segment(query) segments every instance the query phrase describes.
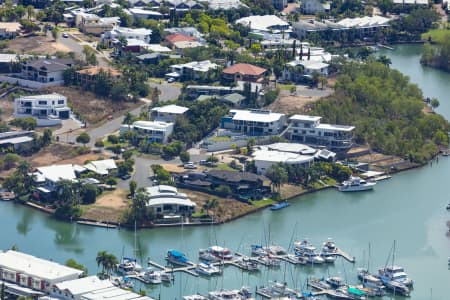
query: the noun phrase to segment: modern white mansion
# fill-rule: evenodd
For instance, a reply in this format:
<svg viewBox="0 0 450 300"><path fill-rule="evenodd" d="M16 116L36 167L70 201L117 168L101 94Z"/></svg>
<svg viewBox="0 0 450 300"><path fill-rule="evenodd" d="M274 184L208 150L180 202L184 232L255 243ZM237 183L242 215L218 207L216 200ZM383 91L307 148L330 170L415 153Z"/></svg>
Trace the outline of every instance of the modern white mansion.
<svg viewBox="0 0 450 300"><path fill-rule="evenodd" d="M274 113L269 110L260 110L256 109L250 110L238 110L232 109L229 116L223 117L221 123L221 128L228 129L235 131L239 131L243 134L252 136L273 135L279 134L283 129L286 122L286 118L285 114L279 113Z"/></svg>
<svg viewBox="0 0 450 300"><path fill-rule="evenodd" d="M320 123L322 117L318 116L298 115L293 115L290 119L289 135L291 141L316 146L324 146L330 149L341 150L351 149L354 126L339 125Z"/></svg>

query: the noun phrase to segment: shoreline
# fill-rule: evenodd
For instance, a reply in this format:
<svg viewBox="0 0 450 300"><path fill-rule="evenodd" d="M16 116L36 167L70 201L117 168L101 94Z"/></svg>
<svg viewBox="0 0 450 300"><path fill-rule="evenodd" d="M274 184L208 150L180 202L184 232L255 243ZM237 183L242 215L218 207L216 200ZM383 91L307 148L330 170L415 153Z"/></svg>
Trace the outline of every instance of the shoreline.
<svg viewBox="0 0 450 300"><path fill-rule="evenodd" d="M257 208L240 215L238 215L226 220L218 222L199 222L164 224L160 224L142 225L138 226L138 229L146 229L167 228L187 226L191 227L196 226L209 226L214 225L214 226L226 224L239 219L263 210L271 206L270 204ZM67 223L74 223L87 226L103 228L107 230L111 229L115 229L119 230L124 229L128 230L134 227L118 222L114 222L83 218L78 218L70 221L58 219L56 220ZM314 193L333 188L336 186L327 185L320 188L308 189L288 197L280 199L282 201L296 201L296 199L302 196ZM52 217L54 216L54 210L30 201L22 203L14 201L14 203L21 204L45 213ZM393 170L386 175L391 175L423 167L433 163L439 155L430 159L426 164L420 165L412 165L406 168L398 170Z"/></svg>

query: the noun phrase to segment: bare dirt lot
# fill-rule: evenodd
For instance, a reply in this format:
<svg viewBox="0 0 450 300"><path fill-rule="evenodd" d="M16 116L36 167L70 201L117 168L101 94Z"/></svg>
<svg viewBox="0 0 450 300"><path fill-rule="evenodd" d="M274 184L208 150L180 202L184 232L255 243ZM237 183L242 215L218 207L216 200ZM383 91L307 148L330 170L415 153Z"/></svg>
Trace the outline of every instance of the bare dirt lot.
<svg viewBox="0 0 450 300"><path fill-rule="evenodd" d="M123 114L124 112L142 105L142 102L114 102L109 99L99 98L93 93L72 87L58 86L60 87L52 87L44 90L41 92L50 93L54 92L66 96L71 107L82 116L82 119L91 125L95 125L105 120L110 116L118 116Z"/></svg>
<svg viewBox="0 0 450 300"><path fill-rule="evenodd" d="M119 189L117 189L111 192L105 192L97 199L95 204L86 206L83 207L83 218L91 219L101 221L115 222L119 222L122 215L128 204L126 197L126 191Z"/></svg>
<svg viewBox="0 0 450 300"><path fill-rule="evenodd" d="M28 53L26 54L47 55L53 55L57 52L69 52L72 50L62 44L56 42L53 38L46 36L31 36L27 37L19 37L8 42L8 47L4 50L9 50L15 52L13 53L21 54Z"/></svg>

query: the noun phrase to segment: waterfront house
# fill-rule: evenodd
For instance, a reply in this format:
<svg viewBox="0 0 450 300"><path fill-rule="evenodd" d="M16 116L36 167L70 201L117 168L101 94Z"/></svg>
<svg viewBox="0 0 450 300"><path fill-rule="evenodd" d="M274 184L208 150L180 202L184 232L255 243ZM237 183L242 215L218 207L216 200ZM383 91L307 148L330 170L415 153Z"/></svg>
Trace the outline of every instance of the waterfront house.
<svg viewBox="0 0 450 300"><path fill-rule="evenodd" d="M272 135L279 134L283 129L286 122L286 118L285 114L279 113L274 113L269 110L261 110L257 109L247 110L242 110L232 109L228 116L223 117L221 123L222 128L240 132L245 135L253 136Z"/></svg>
<svg viewBox="0 0 450 300"><path fill-rule="evenodd" d="M36 119L38 126L52 126L61 124L62 120L70 118L71 111L67 104L67 99L65 96L55 93L51 94L41 95L24 96L14 99L14 117L17 118L32 117Z"/></svg>
<svg viewBox="0 0 450 300"><path fill-rule="evenodd" d="M13 150L14 152L19 153L26 151L31 148L34 140L33 136L35 131L9 131L0 133L0 150L9 151Z"/></svg>
<svg viewBox="0 0 450 300"><path fill-rule="evenodd" d="M77 279L83 272L83 271L68 267L54 262L16 251L10 250L4 252L0 252L0 279L5 282L6 289L10 291L20 291L22 296L25 295L30 297L43 296L51 292L54 285L64 281Z"/></svg>
<svg viewBox="0 0 450 300"><path fill-rule="evenodd" d="M205 180L210 182L213 189L221 185L229 186L233 194L238 195L244 195L254 197L258 194L258 195L262 195L268 186L264 184L267 180L267 178L263 176L248 172L238 172L234 171L222 170L210 169L206 175Z"/></svg>
<svg viewBox="0 0 450 300"><path fill-rule="evenodd" d="M22 27L20 23L16 22L0 22L0 39L11 39L16 37L19 33Z"/></svg>
<svg viewBox="0 0 450 300"><path fill-rule="evenodd" d="M67 69L75 65L75 61L72 59L31 59L23 62L22 65L21 77L28 80L40 82L45 83L49 83L53 82L56 85L64 83L63 76L63 72Z"/></svg>
<svg viewBox="0 0 450 300"><path fill-rule="evenodd" d="M314 73L327 77L328 75L329 64L323 62L311 60L296 60L290 62L286 64L282 72L282 76L281 77L283 81L302 82L306 78L311 78Z"/></svg>
<svg viewBox="0 0 450 300"><path fill-rule="evenodd" d="M265 174L270 167L275 164L282 163L282 164L299 165L306 167L308 167L313 163L314 159L314 155L305 154L307 155L297 153L266 149L259 150L255 150L252 155L257 170L257 174Z"/></svg>
<svg viewBox="0 0 450 300"><path fill-rule="evenodd" d="M354 126L339 125L320 123L321 117L317 116L299 115L294 115L289 119L290 123L288 133L290 140L293 141L315 146L324 146L330 149L337 150L346 150L351 148Z"/></svg>
<svg viewBox="0 0 450 300"><path fill-rule="evenodd" d="M189 199L186 194L177 192L179 191L174 186L161 185L146 188L145 192L148 198L146 206L149 212L150 212L158 218L163 218L168 215L190 216L195 210L196 204Z"/></svg>
<svg viewBox="0 0 450 300"><path fill-rule="evenodd" d="M154 121L167 122L171 122L175 123L176 119L186 115L186 114L189 109L189 108L172 104L170 105L166 105L161 107L157 107L151 108L150 113L151 113L151 117Z"/></svg>
<svg viewBox="0 0 450 300"><path fill-rule="evenodd" d="M168 137L172 134L173 130L174 123L170 123L155 121L137 121L130 125L122 125L120 129L120 133L124 133L128 131L132 131L136 133L139 139L144 139L153 142L164 144L168 142Z"/></svg>
<svg viewBox="0 0 450 300"><path fill-rule="evenodd" d="M91 161L84 165L84 168L95 173L99 175L104 176L108 175L112 170L116 170L117 166L114 160L112 159L107 159L103 160Z"/></svg>
<svg viewBox="0 0 450 300"><path fill-rule="evenodd" d="M234 82L238 81L255 82L262 82L263 78L267 71L266 69L260 67L245 63L238 63L226 68L222 71L223 77L226 81Z"/></svg>
<svg viewBox="0 0 450 300"><path fill-rule="evenodd" d="M293 31L289 23L285 21L274 15L266 15L260 16L256 16L252 16L241 18L235 21L236 24L240 24L250 29L250 31L255 32L280 33L284 33L288 36Z"/></svg>

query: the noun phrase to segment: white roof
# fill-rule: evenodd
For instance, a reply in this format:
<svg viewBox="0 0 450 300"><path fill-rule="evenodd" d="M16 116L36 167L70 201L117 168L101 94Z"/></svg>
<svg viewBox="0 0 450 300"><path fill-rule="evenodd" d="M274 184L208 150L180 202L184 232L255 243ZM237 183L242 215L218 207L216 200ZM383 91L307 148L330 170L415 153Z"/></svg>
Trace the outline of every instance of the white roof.
<svg viewBox="0 0 450 300"><path fill-rule="evenodd" d="M171 105L167 105L165 106L152 108L152 111L155 111L161 113L181 114L183 114L190 109L189 108L172 104Z"/></svg>
<svg viewBox="0 0 450 300"><path fill-rule="evenodd" d="M146 296L142 296L136 293L122 289L118 287L112 287L101 290L95 291L82 295L80 299L87 300L106 300L104 299L111 300L151 300L152 298Z"/></svg>
<svg viewBox="0 0 450 300"><path fill-rule="evenodd" d="M256 150L253 155L255 161L263 161L276 163L281 162L279 163L292 164L301 164L313 161L315 156L308 155L304 155L288 152L275 151L265 150Z"/></svg>
<svg viewBox="0 0 450 300"><path fill-rule="evenodd" d="M357 27L370 27L383 25L387 25L391 20L391 19L380 16L372 16L374 17L364 16L366 17L356 18L346 18L338 22L337 23L337 24L348 28Z"/></svg>
<svg viewBox="0 0 450 300"><path fill-rule="evenodd" d="M21 137L17 137L6 139L4 139L0 140L0 145L3 144L17 144L24 143L28 142L33 141L33 138L28 136L23 136Z"/></svg>
<svg viewBox="0 0 450 300"><path fill-rule="evenodd" d="M320 129L332 131L344 131L349 132L353 130L354 130L355 127L353 126L344 125L326 124L320 124L314 128Z"/></svg>
<svg viewBox="0 0 450 300"><path fill-rule="evenodd" d="M290 26L288 25L290 24L285 21L274 15L266 15L262 16L252 16L246 17L236 20L236 23L241 24L245 26L250 26L250 29L254 30L267 31L272 27L277 26Z"/></svg>
<svg viewBox="0 0 450 300"><path fill-rule="evenodd" d="M34 95L24 96L22 96L18 99L25 100L64 100L68 99L64 96L60 94L56 93L51 93L53 94Z"/></svg>
<svg viewBox="0 0 450 300"><path fill-rule="evenodd" d="M42 174L43 177L54 182L57 182L61 180L75 180L76 176L75 172L81 172L85 170L86 169L78 165L66 164L63 165L54 165L42 167L37 168L38 172Z"/></svg>
<svg viewBox="0 0 450 300"><path fill-rule="evenodd" d="M184 206L195 207L196 205L195 203L188 199L173 197L167 196L169 197L162 197L151 199L150 199L146 205L147 206L157 206L167 204Z"/></svg>
<svg viewBox="0 0 450 300"><path fill-rule="evenodd" d="M299 61L295 61L298 62L297 65L302 65L305 69L318 70L329 67L329 64L327 64L317 60L303 60Z"/></svg>
<svg viewBox="0 0 450 300"><path fill-rule="evenodd" d="M180 64L172 65L171 68L186 68L191 69L195 71L203 72L207 72L211 69L215 69L219 66L218 65L208 60L204 60L206 61L195 61L183 64Z"/></svg>
<svg viewBox="0 0 450 300"><path fill-rule="evenodd" d="M87 277L73 280L65 281L56 284L57 288L62 291L65 290L69 291L73 295L79 295L94 291L112 287L114 286L111 281L107 280L101 280L96 276L91 276Z"/></svg>
<svg viewBox="0 0 450 300"><path fill-rule="evenodd" d="M235 120L242 121L246 121L263 122L265 123L270 122L274 122L279 121L283 116L284 118L285 114L279 113L274 113L268 110L236 110L234 109L229 111L233 115L232 119Z"/></svg>
<svg viewBox="0 0 450 300"><path fill-rule="evenodd" d="M18 62L19 60L19 56L16 54L11 54L1 53L0 56L0 62L7 62L5 63L14 62Z"/></svg>
<svg viewBox="0 0 450 300"><path fill-rule="evenodd" d="M303 144L297 143L276 143L265 146L268 150L271 150L283 152L288 152L307 155L311 155L315 153L316 153L317 150L309 146Z"/></svg>
<svg viewBox="0 0 450 300"><path fill-rule="evenodd" d="M402 4L419 5L428 5L428 0L393 0L394 4Z"/></svg>
<svg viewBox="0 0 450 300"><path fill-rule="evenodd" d="M108 159L104 160L92 161L87 164L84 166L85 168L101 175L107 175L109 172L109 170L115 169L118 167L113 159Z"/></svg>
<svg viewBox="0 0 450 300"><path fill-rule="evenodd" d="M130 8L128 9L132 14L147 15L162 16L162 14L158 12L154 11L146 10L139 8Z"/></svg>
<svg viewBox="0 0 450 300"><path fill-rule="evenodd" d="M146 189L146 193L150 196L153 196L163 194L170 194L174 195L177 194L177 188L172 186L164 185L158 185L156 186L147 187Z"/></svg>
<svg viewBox="0 0 450 300"><path fill-rule="evenodd" d="M316 122L320 120L323 117L318 116L314 116L304 115L295 114L289 118L289 120L294 121L312 122Z"/></svg>
<svg viewBox="0 0 450 300"><path fill-rule="evenodd" d="M208 8L213 10L222 9L226 10L229 9L233 8L237 8L241 6L247 6L244 4L239 0L209 0L205 2L209 3L208 4Z"/></svg>
<svg viewBox="0 0 450 300"><path fill-rule="evenodd" d="M170 52L173 51L169 48L165 46L163 46L159 44L148 44L144 46L146 47L145 48L150 51L155 52Z"/></svg>
<svg viewBox="0 0 450 300"><path fill-rule="evenodd" d="M178 42L173 43L174 46L179 49L192 48L200 47L203 46L207 46L197 41L180 41Z"/></svg>
<svg viewBox="0 0 450 300"><path fill-rule="evenodd" d="M137 128L149 130L166 130L173 126L173 123L160 122L156 121L135 121L132 126Z"/></svg>
<svg viewBox="0 0 450 300"><path fill-rule="evenodd" d="M129 34L146 35L150 35L152 34L152 30L151 29L141 28L136 28L120 27L116 27L111 30L111 33L115 33L121 35Z"/></svg>
<svg viewBox="0 0 450 300"><path fill-rule="evenodd" d="M4 252L0 252L0 267L3 268L16 271L49 281L54 281L59 279L63 280L71 276L76 277L82 274L84 272L57 263L42 259L34 256L11 250Z"/></svg>

